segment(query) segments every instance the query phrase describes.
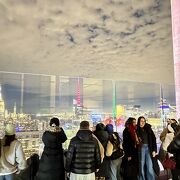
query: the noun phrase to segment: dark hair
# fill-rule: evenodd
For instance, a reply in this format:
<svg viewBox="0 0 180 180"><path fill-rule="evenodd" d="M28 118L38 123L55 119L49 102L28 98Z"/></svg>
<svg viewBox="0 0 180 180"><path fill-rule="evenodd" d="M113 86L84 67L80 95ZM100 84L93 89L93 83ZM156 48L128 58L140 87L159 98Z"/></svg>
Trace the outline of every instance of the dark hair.
<svg viewBox="0 0 180 180"><path fill-rule="evenodd" d="M5 142L4 146L10 146L11 142L12 142L16 139L15 136L16 135L5 135Z"/></svg>
<svg viewBox="0 0 180 180"><path fill-rule="evenodd" d="M138 118L137 125L138 126L140 127L140 120L143 119L144 119L146 123L146 120L144 116L141 116Z"/></svg>
<svg viewBox="0 0 180 180"><path fill-rule="evenodd" d="M133 117L129 117L125 123L125 127L126 127L134 122L133 121L133 120L137 120Z"/></svg>
<svg viewBox="0 0 180 180"><path fill-rule="evenodd" d="M105 125L102 123L98 123L96 126L96 131L100 131L105 129Z"/></svg>
<svg viewBox="0 0 180 180"><path fill-rule="evenodd" d="M54 124L57 126L61 125L60 124L59 119L55 117L53 117L50 121L50 125L51 127L53 123Z"/></svg>
<svg viewBox="0 0 180 180"><path fill-rule="evenodd" d="M180 131L180 127L179 124L178 126L175 122L171 124L172 129L173 128L175 135Z"/></svg>
<svg viewBox="0 0 180 180"><path fill-rule="evenodd" d="M87 121L82 121L80 124L80 129L89 129L89 122Z"/></svg>
<svg viewBox="0 0 180 180"><path fill-rule="evenodd" d="M173 123L178 123L176 119L173 118L169 120L173 121Z"/></svg>

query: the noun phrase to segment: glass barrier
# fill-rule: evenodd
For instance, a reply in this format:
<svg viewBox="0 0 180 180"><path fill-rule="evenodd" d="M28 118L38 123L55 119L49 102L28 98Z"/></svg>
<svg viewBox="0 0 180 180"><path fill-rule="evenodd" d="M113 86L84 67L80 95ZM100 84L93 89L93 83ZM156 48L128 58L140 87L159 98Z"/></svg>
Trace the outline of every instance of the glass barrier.
<svg viewBox="0 0 180 180"><path fill-rule="evenodd" d="M16 130L17 136L21 141L27 157L29 157L32 153L41 151L42 146L41 137L43 133L49 126L49 121L53 116L60 118L60 123L67 135L69 140L65 143L64 148L67 149L70 140L76 133L82 120L88 120L90 123L92 131L97 123L102 122L105 124L112 123L115 130L122 134L125 122L129 116L137 118L142 115L146 117L156 133L157 141L159 144L159 135L166 124L166 120L169 118L174 118L176 113L175 98L175 92L174 85L163 85L151 83L117 81L84 78L68 77L17 73L0 72L0 125L0 136L4 137L4 123L13 122L16 126Z"/></svg>

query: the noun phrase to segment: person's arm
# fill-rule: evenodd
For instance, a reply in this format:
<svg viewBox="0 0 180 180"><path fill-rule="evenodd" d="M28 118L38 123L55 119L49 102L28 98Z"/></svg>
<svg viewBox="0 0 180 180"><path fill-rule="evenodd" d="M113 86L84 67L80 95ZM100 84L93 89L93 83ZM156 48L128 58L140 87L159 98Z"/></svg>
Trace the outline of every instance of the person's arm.
<svg viewBox="0 0 180 180"><path fill-rule="evenodd" d="M99 146L101 157L101 162L103 162L104 156L104 148L101 143L98 139L94 134L92 134L93 136L97 141Z"/></svg>
<svg viewBox="0 0 180 180"><path fill-rule="evenodd" d="M106 151L106 156L108 156L108 157L112 155L113 151L113 144L109 141L108 140Z"/></svg>
<svg viewBox="0 0 180 180"><path fill-rule="evenodd" d="M160 135L160 139L162 143L165 139L167 132L167 128L163 129L163 130L161 134Z"/></svg>
<svg viewBox="0 0 180 180"><path fill-rule="evenodd" d="M162 146L163 150L167 151L167 148L171 142L172 142L174 137L174 133L167 133L164 141L162 144Z"/></svg>
<svg viewBox="0 0 180 180"><path fill-rule="evenodd" d="M65 168L67 172L70 172L71 170L71 165L72 161L75 148L75 146L73 142L73 138L70 142L66 156L66 163Z"/></svg>
<svg viewBox="0 0 180 180"><path fill-rule="evenodd" d="M101 163L101 159L100 150L98 143L98 142L95 138L95 165L96 171L98 171L100 167Z"/></svg>
<svg viewBox="0 0 180 180"><path fill-rule="evenodd" d="M152 144L152 156L155 157L157 152L157 147L156 138L154 133L152 129L151 128L151 132Z"/></svg>
<svg viewBox="0 0 180 180"><path fill-rule="evenodd" d="M60 128L59 138L60 138L61 143L64 143L67 139L67 137L63 129L64 128Z"/></svg>
<svg viewBox="0 0 180 180"><path fill-rule="evenodd" d="M16 153L16 161L18 165L18 170L22 170L26 168L27 164L26 163L25 155L23 151L21 143L18 141L17 140Z"/></svg>
<svg viewBox="0 0 180 180"><path fill-rule="evenodd" d="M132 158L132 154L131 143L130 145L131 138L130 134L126 128L123 132L123 148L125 155L128 159L129 160L133 159Z"/></svg>
<svg viewBox="0 0 180 180"><path fill-rule="evenodd" d="M45 146L46 144L46 137L47 131L45 131L42 136L42 141L44 144Z"/></svg>

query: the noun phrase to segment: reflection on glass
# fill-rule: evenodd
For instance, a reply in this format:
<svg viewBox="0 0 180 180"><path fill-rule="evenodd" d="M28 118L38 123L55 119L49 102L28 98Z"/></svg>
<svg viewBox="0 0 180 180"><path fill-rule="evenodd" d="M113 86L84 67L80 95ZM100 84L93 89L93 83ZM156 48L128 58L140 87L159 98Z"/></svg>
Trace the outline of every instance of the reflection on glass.
<svg viewBox="0 0 180 180"><path fill-rule="evenodd" d="M109 80L105 80L81 78L74 78L45 75L37 75L16 73L10 73L0 72L0 85L1 89L0 94L0 124L2 125L0 131L0 136L3 136L3 124L10 121L16 124L16 130L18 138L22 141L25 152L27 157L34 152L38 152L42 134L49 126L49 119L54 116L57 116L60 120L61 126L64 128L69 139L74 136L77 131L82 120L89 120L92 130L99 121L105 124L111 123L114 124L116 130L121 134L124 128L125 121L130 115L136 118L142 115L148 118L148 122L152 125L158 137L159 133L162 131L163 123L166 119L175 117L176 110L175 101L175 92L174 85L163 85L150 83L134 82L115 81L116 87L116 92L113 96L113 82ZM113 110L117 116L113 118ZM68 146L68 140L65 144L66 149ZM115 102L115 109L113 109L113 102Z"/></svg>

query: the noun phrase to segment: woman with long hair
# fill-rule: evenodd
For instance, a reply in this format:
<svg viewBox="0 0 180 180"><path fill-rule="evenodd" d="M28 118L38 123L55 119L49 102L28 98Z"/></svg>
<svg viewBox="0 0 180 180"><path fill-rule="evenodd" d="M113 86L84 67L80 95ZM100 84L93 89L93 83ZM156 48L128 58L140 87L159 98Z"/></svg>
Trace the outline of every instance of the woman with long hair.
<svg viewBox="0 0 180 180"><path fill-rule="evenodd" d="M140 155L140 171L139 180L155 180L155 173L153 168L153 164L152 157L153 159L156 155L157 149L156 138L150 124L146 123L146 119L142 116L141 115L138 119L137 126L137 134L140 140L141 140Z"/></svg>
<svg viewBox="0 0 180 180"><path fill-rule="evenodd" d="M125 128L123 132L123 147L125 154L125 155L123 158L122 168L124 168L123 177L124 180L137 180L138 176L138 151L139 141L136 132L136 119L132 117L129 117L127 121L126 120ZM129 173L128 171L129 169Z"/></svg>

